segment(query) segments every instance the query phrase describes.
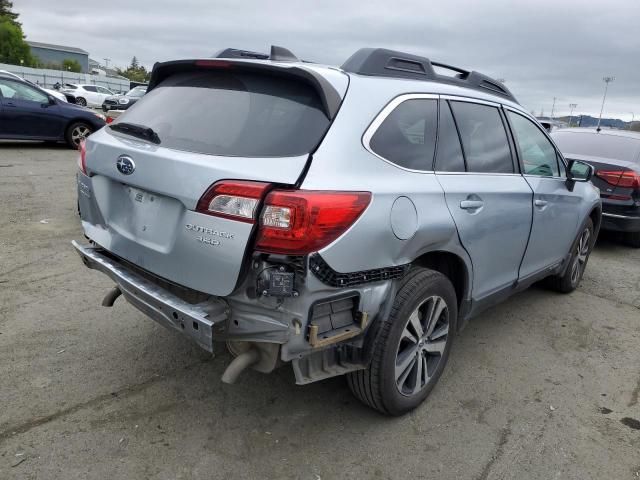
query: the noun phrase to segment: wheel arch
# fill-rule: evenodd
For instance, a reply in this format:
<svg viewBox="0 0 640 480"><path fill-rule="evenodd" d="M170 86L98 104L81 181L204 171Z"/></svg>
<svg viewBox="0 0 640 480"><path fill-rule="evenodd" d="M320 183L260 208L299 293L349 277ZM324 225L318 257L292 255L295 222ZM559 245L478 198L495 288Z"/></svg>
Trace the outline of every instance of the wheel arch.
<svg viewBox="0 0 640 480"><path fill-rule="evenodd" d="M452 283L455 291L458 303L458 319L457 326L458 330L464 326L464 322L470 301L470 291L472 283L472 276L471 265L458 254L444 250L436 250L423 253L411 262L412 266L417 266L434 270L439 272L446 276Z"/></svg>

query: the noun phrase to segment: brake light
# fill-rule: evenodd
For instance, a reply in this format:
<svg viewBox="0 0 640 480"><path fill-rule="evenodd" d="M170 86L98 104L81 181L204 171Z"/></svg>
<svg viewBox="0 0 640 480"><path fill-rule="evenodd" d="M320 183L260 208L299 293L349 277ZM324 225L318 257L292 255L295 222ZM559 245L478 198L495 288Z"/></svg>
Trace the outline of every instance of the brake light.
<svg viewBox="0 0 640 480"><path fill-rule="evenodd" d="M83 174L87 175L86 166L86 150L85 141L83 140L79 143L78 148L79 153L78 158L78 167Z"/></svg>
<svg viewBox="0 0 640 480"><path fill-rule="evenodd" d="M220 217L241 221L248 223L255 223L255 218L256 208L264 196L270 184L266 183L250 181L221 181L212 185L204 194L200 199L196 207L197 212Z"/></svg>
<svg viewBox="0 0 640 480"><path fill-rule="evenodd" d="M630 170L612 171L608 171L598 170L595 175L602 179L606 182L614 186L626 188L640 189L640 174Z"/></svg>
<svg viewBox="0 0 640 480"><path fill-rule="evenodd" d="M106 123L109 124L113 123L114 119L113 117L107 116L106 119Z"/></svg>
<svg viewBox="0 0 640 480"><path fill-rule="evenodd" d="M369 205L371 198L371 192L299 191L274 190L267 195L262 213L256 246L257 250L269 253L297 255L302 255L319 250L328 245L345 232L359 217Z"/></svg>
<svg viewBox="0 0 640 480"><path fill-rule="evenodd" d="M199 60L195 61L195 65L199 67L212 68L228 68L232 67L232 63L227 61L215 60L211 60L205 59L207 60Z"/></svg>

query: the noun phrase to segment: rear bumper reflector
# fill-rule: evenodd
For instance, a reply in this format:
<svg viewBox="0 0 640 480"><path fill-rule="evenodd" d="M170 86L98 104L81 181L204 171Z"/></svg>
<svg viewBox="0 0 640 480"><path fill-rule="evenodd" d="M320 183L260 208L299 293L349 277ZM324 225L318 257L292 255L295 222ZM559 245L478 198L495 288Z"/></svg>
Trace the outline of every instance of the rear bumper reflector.
<svg viewBox="0 0 640 480"><path fill-rule="evenodd" d="M193 340L202 348L210 352L213 352L213 330L215 325L225 322L227 318L227 309L224 302L214 300L196 304L188 303L177 296L135 273L113 259L101 253L101 249L97 247L83 246L72 240L74 247L87 267L104 273L116 282L117 286L127 301L158 323L171 330L177 330Z"/></svg>

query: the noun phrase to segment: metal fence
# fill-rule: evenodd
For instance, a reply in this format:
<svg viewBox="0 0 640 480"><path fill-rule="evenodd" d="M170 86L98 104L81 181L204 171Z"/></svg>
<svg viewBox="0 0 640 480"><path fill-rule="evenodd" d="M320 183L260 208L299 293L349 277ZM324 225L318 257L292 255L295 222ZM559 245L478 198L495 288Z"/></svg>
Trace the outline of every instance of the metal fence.
<svg viewBox="0 0 640 480"><path fill-rule="evenodd" d="M129 91L130 82L127 78L114 77L103 75L85 74L59 70L40 69L0 63L0 70L4 70L8 71L45 88L52 88L57 83L63 84L68 83L100 85L116 93L124 93Z"/></svg>

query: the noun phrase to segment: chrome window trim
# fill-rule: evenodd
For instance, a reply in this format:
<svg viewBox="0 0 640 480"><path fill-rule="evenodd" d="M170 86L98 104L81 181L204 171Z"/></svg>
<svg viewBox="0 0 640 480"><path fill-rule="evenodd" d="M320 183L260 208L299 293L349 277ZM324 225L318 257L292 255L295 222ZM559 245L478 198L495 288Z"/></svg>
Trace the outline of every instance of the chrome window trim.
<svg viewBox="0 0 640 480"><path fill-rule="evenodd" d="M437 94L412 93L410 94L402 94L392 99L376 116L364 133L362 137L362 144L366 150L378 158L391 165L402 170L415 173L434 173L433 169L424 170L412 169L398 165L392 161L383 157L375 152L370 145L370 141L380 126L386 119L398 106L406 101L418 99L428 99L437 101L441 96Z"/></svg>

